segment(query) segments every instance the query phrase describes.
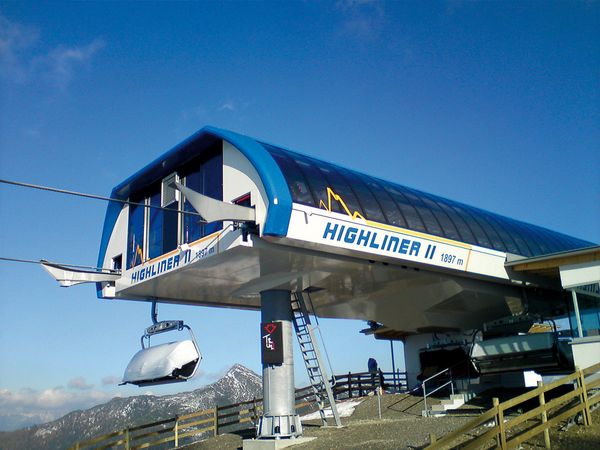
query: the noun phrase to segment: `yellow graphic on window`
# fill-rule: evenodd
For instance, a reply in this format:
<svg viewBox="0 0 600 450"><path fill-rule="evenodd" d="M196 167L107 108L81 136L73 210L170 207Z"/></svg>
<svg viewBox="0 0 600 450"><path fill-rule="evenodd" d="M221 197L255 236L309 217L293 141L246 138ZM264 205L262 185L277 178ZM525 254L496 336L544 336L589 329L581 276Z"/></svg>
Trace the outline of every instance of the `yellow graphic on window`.
<svg viewBox="0 0 600 450"><path fill-rule="evenodd" d="M323 208L329 212L332 212L332 200L337 201L345 212L349 216L353 219L359 218L368 222L364 216L357 211L351 212L341 196L337 194L329 187L327 187L327 204L321 199L319 206Z"/></svg>
<svg viewBox="0 0 600 450"><path fill-rule="evenodd" d="M398 232L409 235L423 238L438 242L447 243L459 247L471 250L471 245L461 242L408 229L396 226L373 221L367 219L358 211L351 212L342 197L336 193L329 187L326 188L327 196L327 201L319 200L319 207L324 209L331 213L332 209L333 201L337 201L342 209L352 220L359 219L363 220L367 225L381 229Z"/></svg>

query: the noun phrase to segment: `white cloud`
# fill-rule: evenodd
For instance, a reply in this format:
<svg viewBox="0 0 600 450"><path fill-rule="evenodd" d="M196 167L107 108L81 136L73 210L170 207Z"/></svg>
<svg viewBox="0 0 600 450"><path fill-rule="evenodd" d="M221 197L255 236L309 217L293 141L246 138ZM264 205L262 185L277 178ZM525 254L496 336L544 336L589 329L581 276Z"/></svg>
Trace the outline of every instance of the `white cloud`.
<svg viewBox="0 0 600 450"><path fill-rule="evenodd" d="M26 388L13 392L6 389L0 389L0 411L10 411L14 414L22 414L31 415L35 414L43 416L48 420L55 419L73 410L89 408L97 404L105 402L109 400L114 396L109 393L91 389L71 391L61 386L43 390L38 390Z"/></svg>
<svg viewBox="0 0 600 450"><path fill-rule="evenodd" d="M233 100L229 100L224 102L219 106L218 111L236 111L237 108L236 105Z"/></svg>
<svg viewBox="0 0 600 450"><path fill-rule="evenodd" d="M11 21L0 13L0 76L8 81L16 83L27 83L42 78L46 80L52 85L64 90L72 80L77 70L88 65L96 54L106 45L103 39L97 38L88 44L70 46L62 45L49 49L42 49L43 43L39 32L36 28Z"/></svg>
<svg viewBox="0 0 600 450"><path fill-rule="evenodd" d="M52 50L44 57L39 60L42 66L47 68L47 76L52 84L63 89L70 83L77 68L88 65L95 54L105 46L104 40L96 38L89 45L70 47L59 47Z"/></svg>
<svg viewBox="0 0 600 450"><path fill-rule="evenodd" d="M340 31L342 35L365 39L372 39L378 37L385 22L385 13L382 1L378 0L339 0L336 4L336 8L340 11L343 17L342 27Z"/></svg>
<svg viewBox="0 0 600 450"><path fill-rule="evenodd" d="M88 390L94 387L93 385L89 384L87 384L84 377L76 377L68 382L68 387L72 389L84 390Z"/></svg>
<svg viewBox="0 0 600 450"><path fill-rule="evenodd" d="M112 386L117 385L122 381L119 377L112 375L107 376L103 377L101 381L103 386Z"/></svg>
<svg viewBox="0 0 600 450"><path fill-rule="evenodd" d="M11 22L0 13L0 72L3 77L9 80L20 83L26 81L29 75L30 69L30 63L23 59L23 54L30 48L35 45L39 37L39 32L34 28Z"/></svg>

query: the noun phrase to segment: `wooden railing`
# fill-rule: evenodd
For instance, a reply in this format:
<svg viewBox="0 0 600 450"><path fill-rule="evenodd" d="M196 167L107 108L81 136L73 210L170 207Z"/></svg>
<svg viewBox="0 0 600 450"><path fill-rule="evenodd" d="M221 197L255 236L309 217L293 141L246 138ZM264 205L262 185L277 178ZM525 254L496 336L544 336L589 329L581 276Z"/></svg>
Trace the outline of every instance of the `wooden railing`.
<svg viewBox="0 0 600 450"><path fill-rule="evenodd" d="M373 378L369 372L351 373L333 376L331 381L333 393L336 398L346 398L361 397L366 395L380 385L380 378L378 374ZM407 379L406 372L382 372L384 388L404 393L407 389Z"/></svg>
<svg viewBox="0 0 600 450"><path fill-rule="evenodd" d="M110 433L85 441L78 442L70 449L106 449L110 448L132 450L168 444L177 447L184 441L190 442L193 438L215 436L223 432L229 432L255 427L263 408L262 399L254 399L230 405L219 406L190 414L179 416ZM336 398L348 398L364 396L379 385L379 376L373 381L369 372L335 375L331 380ZM315 410L315 399L312 387L308 386L296 390L296 411L301 415ZM385 386L390 387L396 386L399 391L406 388L406 372L383 372Z"/></svg>
<svg viewBox="0 0 600 450"><path fill-rule="evenodd" d="M202 435L206 437L215 436L221 433L241 430L254 427L263 410L262 399L253 399L253 400L222 406L218 406L193 413L174 417L110 433L85 441L78 442L70 449L106 449L110 448L132 450L147 448L167 444L171 447L176 447ZM304 414L315 409L314 394L311 387L305 387L295 390L296 407L297 413Z"/></svg>
<svg viewBox="0 0 600 450"><path fill-rule="evenodd" d="M183 439L212 431L215 436L217 432L216 424L217 420L218 408L212 408L201 411L171 418L118 431L100 436L90 440L76 443L73 449L94 449L123 448L132 450L146 448L172 442L174 447L178 446Z"/></svg>
<svg viewBox="0 0 600 450"><path fill-rule="evenodd" d="M521 443L543 433L545 447L550 449L550 427L579 413L583 416L584 425L588 426L592 424L590 408L600 401L600 394L588 398L588 391L600 388L600 362L584 370L578 370L546 385L540 382L537 388L501 403L497 398L493 398L493 407L473 420L451 433L438 440L434 434L430 436L431 442L425 450L435 450L445 448L454 448L459 445L461 449L485 448L492 442L501 450L518 448ZM516 415L508 415L509 410L523 409L523 413ZM465 435L474 435L471 439L465 440ZM563 394L565 387L570 391ZM493 421L493 426L489 426L489 421ZM534 401L538 406L533 407Z"/></svg>

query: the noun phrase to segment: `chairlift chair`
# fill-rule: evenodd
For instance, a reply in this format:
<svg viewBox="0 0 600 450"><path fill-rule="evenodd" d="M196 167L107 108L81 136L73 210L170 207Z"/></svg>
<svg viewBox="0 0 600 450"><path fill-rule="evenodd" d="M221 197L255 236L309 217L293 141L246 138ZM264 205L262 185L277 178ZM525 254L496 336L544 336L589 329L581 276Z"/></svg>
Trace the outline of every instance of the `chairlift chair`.
<svg viewBox="0 0 600 450"><path fill-rule="evenodd" d="M121 385L128 384L133 384L140 387L144 386L165 384L185 381L194 376L202 358L193 333L190 327L180 320L157 321L156 302L152 304L152 325L146 329L144 334L141 338L142 349L135 354L126 368ZM186 340L170 342L153 346L149 346L151 336L170 331L181 331L187 329L191 338Z"/></svg>

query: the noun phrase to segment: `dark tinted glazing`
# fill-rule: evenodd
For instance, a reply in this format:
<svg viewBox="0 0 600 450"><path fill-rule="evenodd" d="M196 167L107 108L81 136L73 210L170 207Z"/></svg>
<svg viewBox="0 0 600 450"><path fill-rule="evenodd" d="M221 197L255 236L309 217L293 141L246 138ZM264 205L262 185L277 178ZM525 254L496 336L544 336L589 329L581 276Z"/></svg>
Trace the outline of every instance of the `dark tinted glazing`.
<svg viewBox="0 0 600 450"><path fill-rule="evenodd" d="M284 174L294 202L320 207L328 203L327 187L343 199L350 213L358 212L369 220L384 223L501 251L527 256L533 256L589 246L593 244L539 227L514 220L476 208L389 182L279 148L264 144ZM340 202L332 198L332 211L346 213L340 206Z"/></svg>

